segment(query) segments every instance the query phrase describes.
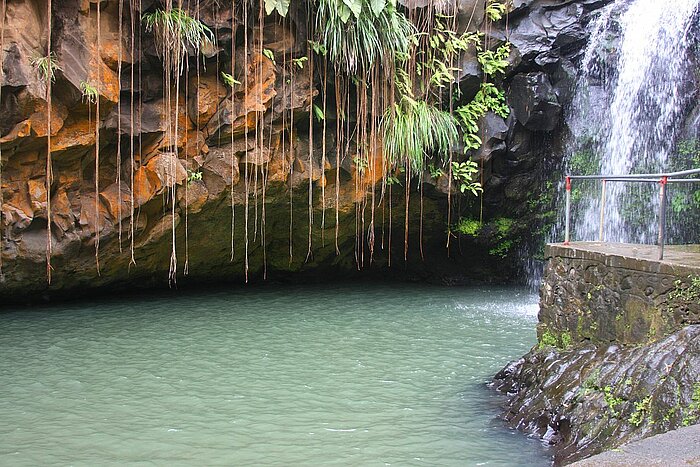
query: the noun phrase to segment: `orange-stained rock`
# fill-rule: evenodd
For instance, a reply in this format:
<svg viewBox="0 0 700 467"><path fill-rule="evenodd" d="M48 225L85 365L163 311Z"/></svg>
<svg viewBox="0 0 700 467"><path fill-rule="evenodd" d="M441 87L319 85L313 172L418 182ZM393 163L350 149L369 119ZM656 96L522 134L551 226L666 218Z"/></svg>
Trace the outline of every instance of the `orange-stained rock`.
<svg viewBox="0 0 700 467"><path fill-rule="evenodd" d="M134 174L134 195L135 203L140 206L151 200L162 189L162 184L157 174L152 170L146 167L139 167Z"/></svg>
<svg viewBox="0 0 700 467"><path fill-rule="evenodd" d="M355 200L359 202L363 199L365 194L384 178L383 146L380 141L374 148L374 152L368 150L364 157L364 161L360 167L354 158L353 184L356 190L355 195Z"/></svg>
<svg viewBox="0 0 700 467"><path fill-rule="evenodd" d="M157 103L162 130L164 132L163 137L157 147L158 149L169 150L176 148L183 148L186 141L191 130L195 130L194 125L188 116L187 106L184 97L180 96L177 100L174 96L171 99L171 103L169 107L164 99L156 102ZM173 120L172 127L168 130L168 122L169 118ZM177 117L177 136L175 133L174 121Z"/></svg>
<svg viewBox="0 0 700 467"><path fill-rule="evenodd" d="M206 185L203 181L193 181L178 188L178 203L182 208L186 208L188 212L193 214L201 211L208 199L209 192L208 191Z"/></svg>
<svg viewBox="0 0 700 467"><path fill-rule="evenodd" d="M113 33L103 34L103 38L100 50L102 59L106 65L114 71L118 71L119 60L120 54L118 36L116 31ZM127 43L122 43L121 57L122 67L123 71L131 63L130 48ZM124 34L128 37L127 29L128 25L125 26L123 35Z"/></svg>
<svg viewBox="0 0 700 467"><path fill-rule="evenodd" d="M67 122L55 135L51 141L51 149L52 153L62 151L69 149L86 149L95 144L95 122L90 122L82 119L80 120Z"/></svg>
<svg viewBox="0 0 700 467"><path fill-rule="evenodd" d="M45 179L31 179L27 181L29 198L30 198L31 206L35 217L45 217L46 213L47 198L46 183Z"/></svg>
<svg viewBox="0 0 700 467"><path fill-rule="evenodd" d="M40 100L36 107L36 111L29 117L30 124L33 135L37 137L44 137L48 135L47 103ZM64 122L68 115L68 111L66 107L59 102L52 103L51 110L51 134L52 136L56 135L63 126Z"/></svg>
<svg viewBox="0 0 700 467"><path fill-rule="evenodd" d="M293 144L290 149L290 142L285 140L285 148L282 147L282 134L278 132L272 142L271 147L272 153L271 160L267 166L268 172L267 179L271 182L286 182L290 172L290 166L293 160L296 150Z"/></svg>
<svg viewBox="0 0 700 467"><path fill-rule="evenodd" d="M197 76L192 76L189 83L190 91L190 97L188 105L190 120L201 128L205 127L211 118L216 114L219 103L227 96L228 90L225 85L220 82L219 77L215 74L210 72L206 74L201 74L198 79Z"/></svg>
<svg viewBox="0 0 700 467"><path fill-rule="evenodd" d="M21 229L27 227L35 215L29 197L27 183L23 181L8 182L3 180L2 191L3 189L3 203L1 207L3 215L3 224L8 225L15 224L15 228Z"/></svg>
<svg viewBox="0 0 700 467"><path fill-rule="evenodd" d="M186 133L186 137L182 143L181 157L185 157L191 159L201 154L206 154L209 152L209 148L206 143L204 135L201 131L191 130Z"/></svg>
<svg viewBox="0 0 700 467"><path fill-rule="evenodd" d="M104 101L114 104L118 103L119 93L119 85L117 73L100 59L96 59L95 55L95 48L91 46L91 56L94 57L88 68L88 75L86 81L96 88ZM103 117L111 108L111 106L105 106L100 109ZM99 68L99 80L98 77L98 66Z"/></svg>
<svg viewBox="0 0 700 467"><path fill-rule="evenodd" d="M270 162L272 157L272 151L266 147L260 148L259 146L255 146L255 147L248 151L244 153L240 159L240 164L246 164L255 165L261 167Z"/></svg>
<svg viewBox="0 0 700 467"><path fill-rule="evenodd" d="M236 142L237 144L214 148L209 153L206 158L202 167L205 171L205 178L210 174L220 177L227 186L236 185L240 179L239 162L239 155L246 152L245 142L241 140ZM249 141L249 148L253 142Z"/></svg>
<svg viewBox="0 0 700 467"><path fill-rule="evenodd" d="M166 215L154 223L153 227L142 235L138 237L136 244L136 248L141 248L149 244L155 243L164 236L172 231L173 227L177 228L180 222L181 218L177 213L174 217L171 213L167 213Z"/></svg>
<svg viewBox="0 0 700 467"><path fill-rule="evenodd" d="M2 177L3 181L16 181L20 180L24 182L30 178L35 177L41 174L45 173L45 157L41 157L37 151L25 151L14 154L8 157L7 152L3 150L4 165L2 169Z"/></svg>
<svg viewBox="0 0 700 467"><path fill-rule="evenodd" d="M75 226L74 224L76 217L74 213L69 199L66 190L61 189L52 197L51 204L52 211L51 215L52 221L62 232L67 232L73 230Z"/></svg>
<svg viewBox="0 0 700 467"><path fill-rule="evenodd" d="M171 187L182 182L187 179L187 173L182 163L174 153L158 153L147 161L146 168L156 173L163 187Z"/></svg>
<svg viewBox="0 0 700 467"><path fill-rule="evenodd" d="M81 193L80 198L80 213L79 222L83 230L92 233L99 231L100 236L113 230L113 226L107 209L101 201L95 202L95 194L94 193Z"/></svg>
<svg viewBox="0 0 700 467"><path fill-rule="evenodd" d="M112 219L118 220L123 219L129 216L131 212L131 195L129 187L126 183L122 182L120 184L114 183L101 191L100 196L102 201L105 205Z"/></svg>
<svg viewBox="0 0 700 467"><path fill-rule="evenodd" d="M3 151L7 145L4 143L10 143L15 141L21 139L31 136L31 121L28 119L21 122L17 123L9 133L1 138L0 139L0 144L3 144Z"/></svg>
<svg viewBox="0 0 700 467"><path fill-rule="evenodd" d="M275 65L271 60L259 53L254 53L251 58L245 73L246 78L242 84L235 87L235 93L220 104L217 112L209 121L206 127L207 136L212 144L217 144L220 139L223 143L229 140L232 134L235 137L245 134L246 129L252 132L257 126L260 120L260 116L270 108L273 99L277 94L275 87L276 76Z"/></svg>

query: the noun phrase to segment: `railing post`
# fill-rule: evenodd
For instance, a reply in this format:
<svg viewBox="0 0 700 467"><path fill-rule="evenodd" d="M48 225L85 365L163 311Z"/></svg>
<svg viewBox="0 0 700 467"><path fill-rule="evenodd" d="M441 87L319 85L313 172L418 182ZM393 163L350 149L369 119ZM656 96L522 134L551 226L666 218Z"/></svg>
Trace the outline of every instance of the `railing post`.
<svg viewBox="0 0 700 467"><path fill-rule="evenodd" d="M659 246L659 260L663 260L664 256L666 217L667 193L667 187L668 177L664 175L660 180L660 201L659 224L658 242Z"/></svg>
<svg viewBox="0 0 700 467"><path fill-rule="evenodd" d="M571 197L571 178L567 175L565 183L566 191L565 226L565 239L564 244L569 246L570 240L570 219Z"/></svg>
<svg viewBox="0 0 700 467"><path fill-rule="evenodd" d="M599 242L604 242L604 220L605 216L606 194L606 185L607 183L605 179L603 179L602 184L600 216L599 237Z"/></svg>

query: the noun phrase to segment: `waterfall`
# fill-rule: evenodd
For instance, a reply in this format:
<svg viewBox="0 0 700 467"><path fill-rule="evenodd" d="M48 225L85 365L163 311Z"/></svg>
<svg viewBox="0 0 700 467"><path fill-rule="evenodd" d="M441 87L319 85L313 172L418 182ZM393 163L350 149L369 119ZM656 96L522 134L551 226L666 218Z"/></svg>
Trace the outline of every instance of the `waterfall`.
<svg viewBox="0 0 700 467"><path fill-rule="evenodd" d="M674 156L679 140L679 135L695 101L695 64L691 57L696 46L693 30L697 25L699 0L617 0L602 9L591 25L591 38L581 62L581 71L567 119L571 133L566 171L572 175L649 173L696 167L675 166ZM604 234L606 241L653 243L657 234L658 184L632 185L612 182L607 184ZM573 240L590 240L598 239L601 183L586 182L574 184Z"/></svg>

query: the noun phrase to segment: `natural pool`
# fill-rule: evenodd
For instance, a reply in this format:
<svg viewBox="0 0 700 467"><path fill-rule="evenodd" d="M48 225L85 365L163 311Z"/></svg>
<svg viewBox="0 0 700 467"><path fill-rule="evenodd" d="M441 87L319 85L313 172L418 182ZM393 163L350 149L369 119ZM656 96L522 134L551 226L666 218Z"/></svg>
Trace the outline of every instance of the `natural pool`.
<svg viewBox="0 0 700 467"><path fill-rule="evenodd" d="M72 303L0 312L0 465L489 465L548 465L549 453L540 443L508 429L496 418L500 397L484 385L505 363L525 353L535 342L537 298L521 288L446 288L418 285L361 285L241 288L184 294L175 292L153 296Z"/></svg>

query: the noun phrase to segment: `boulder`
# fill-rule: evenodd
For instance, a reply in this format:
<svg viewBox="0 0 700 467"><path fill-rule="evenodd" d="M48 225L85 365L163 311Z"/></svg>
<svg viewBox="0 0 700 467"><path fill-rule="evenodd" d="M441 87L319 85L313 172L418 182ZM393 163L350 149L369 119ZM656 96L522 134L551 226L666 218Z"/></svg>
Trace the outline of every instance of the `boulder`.
<svg viewBox="0 0 700 467"><path fill-rule="evenodd" d="M559 123L562 108L547 75L542 72L529 73L516 75L511 82L508 94L508 102L514 113L519 123L529 130L534 131L553 131Z"/></svg>

